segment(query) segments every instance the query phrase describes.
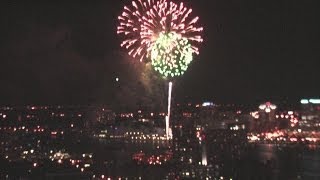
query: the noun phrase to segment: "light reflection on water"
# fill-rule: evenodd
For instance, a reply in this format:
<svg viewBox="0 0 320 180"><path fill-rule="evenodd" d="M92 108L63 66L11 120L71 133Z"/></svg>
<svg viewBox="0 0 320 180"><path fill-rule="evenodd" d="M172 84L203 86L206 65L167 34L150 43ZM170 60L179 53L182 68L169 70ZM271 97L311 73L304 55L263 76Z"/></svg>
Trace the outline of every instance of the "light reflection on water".
<svg viewBox="0 0 320 180"><path fill-rule="evenodd" d="M272 160L277 159L277 155L276 153L281 149L278 149L278 147L274 145L270 144L262 144L256 147L258 148L256 150L258 154L258 158L265 163L268 161Z"/></svg>
<svg viewBox="0 0 320 180"><path fill-rule="evenodd" d="M281 146L269 144L260 144L258 145L251 145L241 153L237 155L229 154L232 158L224 158L216 164L211 164L215 167L219 167L219 169L215 169L215 175L216 174L226 177L234 177L234 179L268 179L272 180L283 179L320 179L320 175L319 171L320 167L320 151L318 147L312 146L293 145ZM172 172L172 167L164 166L137 166L132 160L132 155L137 152L142 151L148 154L160 153L167 149L171 145L167 143L133 142L129 141L125 142L121 141L101 141L96 143L94 150L96 166L95 168L98 172L105 173L116 176L118 175L135 176L135 177L140 176L144 179L164 179L169 172ZM214 154L208 154L208 159L212 156L226 156L222 151L216 150Z"/></svg>
<svg viewBox="0 0 320 180"><path fill-rule="evenodd" d="M272 179L320 179L320 150L317 146L313 145L293 145L281 146L269 144L262 144L257 146L255 150L253 150L257 152L257 160L261 162L265 166L271 170L272 174Z"/></svg>
<svg viewBox="0 0 320 180"><path fill-rule="evenodd" d="M160 177L165 177L168 172L164 167L158 166L140 166L136 165L131 156L135 153L142 151L148 154L153 154L160 153L167 149L168 144L164 142L157 142L151 143L135 141L120 141L99 140L99 142L95 143L94 151L95 157L94 156L95 165L95 169L97 173L103 174L107 174L114 177L120 176L131 177L142 177L142 179L157 179Z"/></svg>

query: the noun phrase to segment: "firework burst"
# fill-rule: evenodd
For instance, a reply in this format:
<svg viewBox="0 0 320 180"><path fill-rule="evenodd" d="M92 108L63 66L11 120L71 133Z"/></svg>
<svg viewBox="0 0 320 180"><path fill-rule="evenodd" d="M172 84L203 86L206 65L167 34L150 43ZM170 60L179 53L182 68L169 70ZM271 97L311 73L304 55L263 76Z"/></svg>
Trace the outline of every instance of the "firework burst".
<svg viewBox="0 0 320 180"><path fill-rule="evenodd" d="M170 33L172 32L180 35L188 40L191 45L193 53L199 54L197 45L203 41L203 40L200 34L203 28L197 26L198 17L191 17L192 9L185 7L183 3L178 4L164 0L134 0L130 7L125 6L122 13L118 18L119 20L119 24L117 29L117 33L123 36L124 39L120 46L127 48L129 55L142 61L150 55L152 47L161 33Z"/></svg>
<svg viewBox="0 0 320 180"><path fill-rule="evenodd" d="M193 58L193 51L191 46L187 38L181 36L181 35L172 32L167 34L161 33L160 34L157 40L152 47L151 52L151 61L152 65L156 71L160 73L164 78L170 78L183 75L187 69Z"/></svg>

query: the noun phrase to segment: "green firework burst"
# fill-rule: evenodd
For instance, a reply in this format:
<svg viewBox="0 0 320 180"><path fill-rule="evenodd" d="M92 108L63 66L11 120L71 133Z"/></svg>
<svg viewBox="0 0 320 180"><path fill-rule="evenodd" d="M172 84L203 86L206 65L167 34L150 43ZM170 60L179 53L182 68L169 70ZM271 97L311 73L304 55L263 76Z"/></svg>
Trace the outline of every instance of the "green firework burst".
<svg viewBox="0 0 320 180"><path fill-rule="evenodd" d="M193 59L193 52L192 47L187 38L181 37L179 34L170 32L172 33L160 33L159 36L154 44L151 49L151 61L152 65L156 71L160 73L164 78L170 78L183 75L186 70Z"/></svg>

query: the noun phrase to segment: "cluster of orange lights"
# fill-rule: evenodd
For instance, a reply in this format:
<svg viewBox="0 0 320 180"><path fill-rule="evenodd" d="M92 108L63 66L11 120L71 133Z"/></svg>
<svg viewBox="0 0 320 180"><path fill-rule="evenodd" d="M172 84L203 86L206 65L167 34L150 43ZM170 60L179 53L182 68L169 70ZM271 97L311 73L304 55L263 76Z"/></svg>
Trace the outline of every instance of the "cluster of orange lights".
<svg viewBox="0 0 320 180"><path fill-rule="evenodd" d="M139 164L157 165L161 165L168 161L172 159L173 153L170 151L166 151L165 154L158 155L154 155L148 156L144 153L142 152L135 153L131 158Z"/></svg>
<svg viewBox="0 0 320 180"><path fill-rule="evenodd" d="M283 114L283 113L279 115L276 115L276 118L279 119L290 119L290 123L291 127L293 127L297 126L299 121L294 112L292 111L288 111L288 112L287 114Z"/></svg>
<svg viewBox="0 0 320 180"><path fill-rule="evenodd" d="M101 180L99 179L108 180L116 180L114 179L119 180L124 179L128 179L128 178L114 177L109 177L105 175L99 175L101 176L93 175L93 179L97 179Z"/></svg>
<svg viewBox="0 0 320 180"><path fill-rule="evenodd" d="M64 131L52 131L51 133L51 137L52 135L53 137L59 135L59 134L63 135L64 133Z"/></svg>
<svg viewBox="0 0 320 180"><path fill-rule="evenodd" d="M121 113L120 116L122 118L132 118L133 117L133 113Z"/></svg>
<svg viewBox="0 0 320 180"><path fill-rule="evenodd" d="M84 160L78 159L74 159L70 158L69 160L69 158L65 159L63 157L59 157L61 158L56 159L56 162L59 164L64 164L66 163L78 169L82 172L84 172L86 169L91 167L92 161L91 163L86 161L83 159ZM83 156L83 158L86 158L87 157L84 153ZM92 155L89 155L90 159L92 158ZM52 160L54 160L53 158Z"/></svg>
<svg viewBox="0 0 320 180"><path fill-rule="evenodd" d="M133 118L134 117L134 113L122 113L118 115L122 118ZM157 115L158 114L160 116L167 116L165 115L167 114L162 112L158 113L150 112L152 113L145 114L145 115L153 117ZM142 114L142 111L140 110L139 109L138 114Z"/></svg>
<svg viewBox="0 0 320 180"><path fill-rule="evenodd" d="M45 129L39 126L38 126L35 128L29 128L31 129L24 127L26 126L20 126L18 127L0 127L0 131L13 132L17 132L21 131L28 132L40 133L45 131Z"/></svg>
<svg viewBox="0 0 320 180"><path fill-rule="evenodd" d="M258 134L250 133L247 137L249 141L250 142L265 141L284 142L301 142L312 143L316 143L320 141L320 133L306 131L304 132L300 129L297 130L299 131L289 131L291 132L283 131L278 131L262 133L256 133Z"/></svg>

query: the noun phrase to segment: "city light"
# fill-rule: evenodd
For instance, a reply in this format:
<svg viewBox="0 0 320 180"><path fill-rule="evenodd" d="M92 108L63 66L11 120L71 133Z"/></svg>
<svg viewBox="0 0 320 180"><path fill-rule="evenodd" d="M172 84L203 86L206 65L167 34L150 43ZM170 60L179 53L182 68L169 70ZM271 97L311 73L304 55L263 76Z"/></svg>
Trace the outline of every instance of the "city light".
<svg viewBox="0 0 320 180"><path fill-rule="evenodd" d="M155 168L163 168L174 163L174 157L178 157L178 164L184 165L191 168L184 169L176 174L184 178L198 178L197 171L205 169L213 170L216 166L223 167L219 164L219 154L229 150L225 146L232 149L231 155L237 158L240 151L246 151L244 147L265 145L279 147L302 145L311 148L317 148L320 144L320 132L316 130L320 125L318 111L312 106L306 106L301 110L289 108L291 110L283 110L270 103L263 104L252 112L230 105L226 105L228 111L222 110L222 105L209 102L203 102L197 108L196 104L186 103L172 104L176 110L173 122L163 123L163 119L168 113L146 110L141 108L132 112L115 113L116 120L108 121L109 125L105 124L100 124L104 114L100 114L102 108L93 108L97 115L95 123L100 126L95 127L85 126L92 131L85 134L80 123L84 118L78 116L79 110L70 115L70 109L57 108L58 112L54 111L59 123L64 123L61 127L46 125L36 117L43 114L38 112L28 113L24 117L29 117L29 121L21 121L18 126L8 125L0 127L0 131L7 136L0 142L0 146L4 159L11 163L18 160L30 163L33 174L39 168L46 167L47 159L55 166L62 168L72 168L83 175L94 174L100 178L101 174L97 169L97 159L101 157L94 149L92 153L83 151L77 153L55 145L44 148L48 144L56 144L56 142L65 142L64 138L75 136L72 143L81 144L79 134L91 138L90 144L98 144L102 145L106 143L112 147L114 142L123 144L127 147L136 146L140 149L132 148L128 155L136 168L148 166ZM9 141L11 137L16 138L21 136L25 138L30 137L31 141L16 144L17 141ZM114 160L106 160L100 165L109 168L113 166ZM188 124L192 118L201 119L193 124ZM109 174L105 178L117 179L121 176L113 176ZM173 135L169 142L167 139L167 134ZM48 117L52 119L52 112L48 111ZM160 120L162 125L154 127ZM7 111L0 113L5 114L13 114ZM150 150L143 147L152 145ZM308 104L317 103L315 99ZM85 118L87 112L81 112ZM126 121L126 127L120 124ZM9 119L11 125L15 120ZM127 152L120 150L119 154ZM137 124L144 124L137 128ZM231 106L234 111L229 111ZM106 108L103 112L109 112ZM25 115L25 109L21 112ZM145 126L152 123L150 127ZM270 112L265 109L270 108Z"/></svg>
<svg viewBox="0 0 320 180"><path fill-rule="evenodd" d="M214 105L213 102L205 102L202 104L202 108L203 107L213 106Z"/></svg>
<svg viewBox="0 0 320 180"><path fill-rule="evenodd" d="M265 104L261 104L259 107L260 110L264 110L266 113L270 113L271 111L276 109L278 107L276 105L269 103L271 102L266 102Z"/></svg>
<svg viewBox="0 0 320 180"><path fill-rule="evenodd" d="M320 99L309 99L309 102L313 104L320 104Z"/></svg>
<svg viewBox="0 0 320 180"><path fill-rule="evenodd" d="M302 104L320 104L320 99L303 99L299 102Z"/></svg>

